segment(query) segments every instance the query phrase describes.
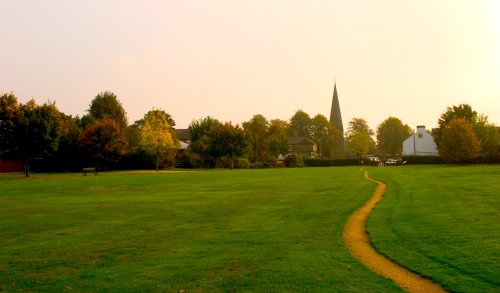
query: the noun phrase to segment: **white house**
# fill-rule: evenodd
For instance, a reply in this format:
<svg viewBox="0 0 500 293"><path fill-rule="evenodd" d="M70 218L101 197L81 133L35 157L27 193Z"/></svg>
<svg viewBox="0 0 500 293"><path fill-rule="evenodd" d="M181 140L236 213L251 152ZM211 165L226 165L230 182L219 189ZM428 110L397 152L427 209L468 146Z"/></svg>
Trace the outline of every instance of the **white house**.
<svg viewBox="0 0 500 293"><path fill-rule="evenodd" d="M432 135L431 135L425 131L425 126L417 126L417 131L403 142L403 155L430 156L438 156L437 146Z"/></svg>

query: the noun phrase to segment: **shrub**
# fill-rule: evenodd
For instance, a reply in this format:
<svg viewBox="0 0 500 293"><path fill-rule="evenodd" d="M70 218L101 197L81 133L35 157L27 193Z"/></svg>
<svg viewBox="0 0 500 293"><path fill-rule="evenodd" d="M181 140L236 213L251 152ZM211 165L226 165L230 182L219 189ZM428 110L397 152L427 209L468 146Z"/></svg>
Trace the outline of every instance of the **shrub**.
<svg viewBox="0 0 500 293"><path fill-rule="evenodd" d="M304 162L302 158L299 155L295 154L290 154L292 155L287 155L285 159L285 166L288 167L302 167L304 166Z"/></svg>
<svg viewBox="0 0 500 293"><path fill-rule="evenodd" d="M248 159L246 158L238 158L235 165L236 168L246 169L250 168L250 163Z"/></svg>
<svg viewBox="0 0 500 293"><path fill-rule="evenodd" d="M263 161L256 161L250 165L250 168L257 169L269 168L273 167L273 164L271 162Z"/></svg>
<svg viewBox="0 0 500 293"><path fill-rule="evenodd" d="M447 162L442 158L438 156L403 156L402 160L403 160L404 163L406 160L406 164L443 164Z"/></svg>
<svg viewBox="0 0 500 293"><path fill-rule="evenodd" d="M357 159L333 159L335 160L327 159L304 159L305 166L312 167L320 167L341 166L354 166L359 164L359 160Z"/></svg>

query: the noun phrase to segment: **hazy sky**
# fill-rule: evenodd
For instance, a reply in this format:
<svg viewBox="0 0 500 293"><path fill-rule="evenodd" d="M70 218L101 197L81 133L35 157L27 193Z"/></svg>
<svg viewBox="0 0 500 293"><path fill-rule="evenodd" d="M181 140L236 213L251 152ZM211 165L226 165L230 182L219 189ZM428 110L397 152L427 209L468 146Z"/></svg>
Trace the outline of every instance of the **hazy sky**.
<svg viewBox="0 0 500 293"><path fill-rule="evenodd" d="M299 108L313 116L318 113L329 117L333 87L336 78L344 126L354 117L364 117L373 129L388 116L398 117L411 126L425 125L429 128L436 126L439 115L449 106L468 103L478 112L488 115L491 122L500 125L500 0L331 0L327 1L189 0L169 1L43 0L0 0L0 93L14 92L22 103L33 97L38 102L55 101L59 109L68 114L82 116L97 93L107 90L116 93L128 114L130 124L154 107L162 109L172 115L179 128L187 127L192 120L210 115L223 121L238 123L249 120L254 114L261 114L270 119L278 118L288 120Z"/></svg>

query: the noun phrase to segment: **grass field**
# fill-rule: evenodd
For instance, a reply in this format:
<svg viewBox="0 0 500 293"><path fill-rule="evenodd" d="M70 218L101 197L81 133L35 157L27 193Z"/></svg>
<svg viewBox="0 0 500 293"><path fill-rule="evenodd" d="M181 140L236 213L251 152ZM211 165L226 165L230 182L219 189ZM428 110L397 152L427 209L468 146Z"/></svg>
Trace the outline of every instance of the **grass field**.
<svg viewBox="0 0 500 293"><path fill-rule="evenodd" d="M401 292L392 282L377 276L352 258L342 242L342 229L348 215L370 197L374 184L363 179L358 167L340 168L323 168L186 172L182 173L163 173L115 172L86 176L79 174L35 174L32 179L25 179L20 175L0 175L0 290L85 291L198 291L311 292L339 291L356 292Z"/></svg>
<svg viewBox="0 0 500 293"><path fill-rule="evenodd" d="M370 197L375 187L374 183L364 180L358 167L176 172L112 172L86 176L79 174L36 174L29 180L18 174L0 175L0 290L83 291L194 291L315 292L401 292L394 284L369 271L349 254L342 240L342 229L349 215ZM369 218L368 229L377 248L394 260L415 271L430 277L450 290L461 292L485 292L499 290L500 236L500 166L404 166L396 167L368 168L372 177L385 181L389 187L386 196Z"/></svg>
<svg viewBox="0 0 500 293"><path fill-rule="evenodd" d="M379 251L406 267L430 277L447 289L456 292L498 292L500 288L500 166L407 166L400 168L369 168L371 176L381 180L389 185L384 198L369 218L367 228L373 243Z"/></svg>

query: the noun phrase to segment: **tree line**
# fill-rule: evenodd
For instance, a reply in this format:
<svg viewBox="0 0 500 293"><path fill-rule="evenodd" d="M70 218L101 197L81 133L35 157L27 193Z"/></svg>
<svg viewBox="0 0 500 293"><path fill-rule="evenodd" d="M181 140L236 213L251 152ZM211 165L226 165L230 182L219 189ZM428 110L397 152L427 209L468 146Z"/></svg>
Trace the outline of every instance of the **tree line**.
<svg viewBox="0 0 500 293"><path fill-rule="evenodd" d="M259 113L240 125L221 121L210 116L192 121L188 128L191 142L187 150L179 151L182 145L176 135L174 118L164 110L154 109L147 112L142 119L129 124L125 110L115 93L107 91L97 94L82 117L67 115L59 111L54 102L49 101L39 106L33 99L22 105L13 93L0 95L0 159L23 161L27 177L33 164L47 170L77 170L86 166L95 166L99 169L110 169L123 168L132 169L153 168L158 169L178 162L189 167L217 167L240 168L273 166L280 156L289 152L288 137L299 136L307 138L318 146L317 159L358 158L366 154L380 153L395 157L402 152L402 142L412 134L412 129L398 118L389 117L378 125L375 133L363 118L353 118L349 123L345 135L332 125L324 115L318 114L312 117L300 109L287 121L278 119L269 120ZM500 136L498 128L488 122L487 116L478 114L467 104L447 108L438 121L439 126L432 133L438 145L441 156L451 162L461 162L475 160L486 162L497 160L499 156Z"/></svg>

